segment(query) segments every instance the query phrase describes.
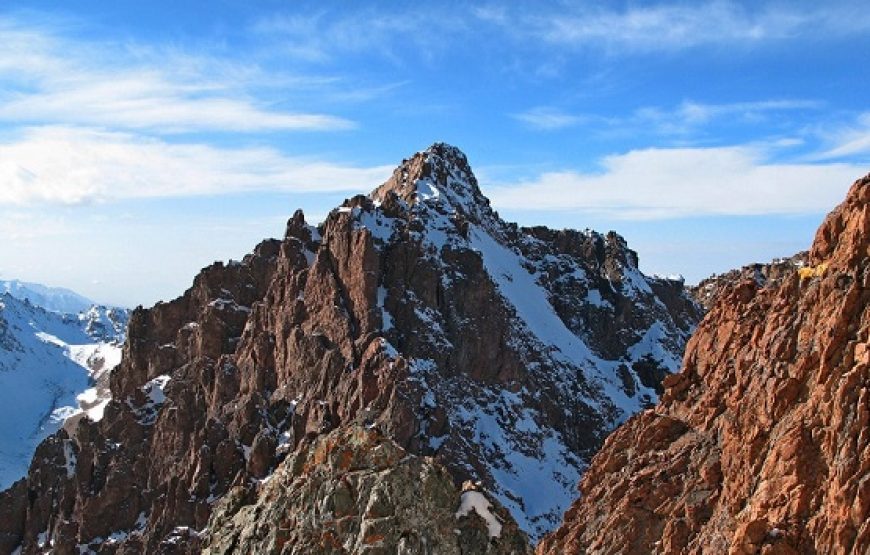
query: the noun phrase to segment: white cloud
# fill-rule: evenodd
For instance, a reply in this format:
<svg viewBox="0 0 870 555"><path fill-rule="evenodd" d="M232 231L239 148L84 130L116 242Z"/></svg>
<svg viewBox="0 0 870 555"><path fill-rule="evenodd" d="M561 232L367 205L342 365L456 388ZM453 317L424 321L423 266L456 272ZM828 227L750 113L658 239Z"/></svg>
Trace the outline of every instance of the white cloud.
<svg viewBox="0 0 870 555"><path fill-rule="evenodd" d="M535 180L488 188L493 204L501 209L579 211L620 219L658 219L730 215L797 214L826 212L840 202L850 184L866 172L867 168L851 164L810 164L769 162L763 149L747 146L714 148L644 149L607 157L602 161L603 172L595 174L566 171L545 173Z"/></svg>
<svg viewBox="0 0 870 555"><path fill-rule="evenodd" d="M21 204L47 202L72 204L134 198L191 196L250 191L293 191L300 192L361 191L373 188L389 177L392 166L358 167L315 160L289 157L271 148L224 149L200 144L174 144L124 133L60 126L27 129L18 139L0 144L0 204Z"/></svg>
<svg viewBox="0 0 870 555"><path fill-rule="evenodd" d="M0 17L0 122L93 125L167 133L198 131L218 131L333 130L353 127L353 122L335 115L277 110L253 95L265 86L287 85L296 88L322 83L322 79L267 74L256 65L195 56L171 49L156 50L132 44L71 40L46 29Z"/></svg>
<svg viewBox="0 0 870 555"><path fill-rule="evenodd" d="M196 90L189 97L175 84L169 83L154 75L140 74L123 76L110 80L82 83L69 90L49 90L7 98L0 108L0 120L15 122L34 122L49 121L55 123L101 125L170 133L193 131L219 131L226 130L241 132L287 130L331 130L352 128L353 124L346 119L322 114L290 113L272 112L257 106L253 102L223 97L195 99Z"/></svg>

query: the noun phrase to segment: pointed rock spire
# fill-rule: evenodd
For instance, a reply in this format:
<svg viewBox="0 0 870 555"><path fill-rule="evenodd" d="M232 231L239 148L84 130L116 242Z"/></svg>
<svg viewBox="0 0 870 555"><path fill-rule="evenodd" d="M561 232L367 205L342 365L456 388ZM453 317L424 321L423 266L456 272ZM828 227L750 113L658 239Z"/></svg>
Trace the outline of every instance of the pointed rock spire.
<svg viewBox="0 0 870 555"><path fill-rule="evenodd" d="M455 210L470 216L480 216L492 213L489 200L482 194L466 156L460 149L445 143L435 143L424 151L418 152L409 159L403 160L387 181L372 192L370 197L377 202L385 202L392 194L412 207L421 203L432 204L447 204Z"/></svg>

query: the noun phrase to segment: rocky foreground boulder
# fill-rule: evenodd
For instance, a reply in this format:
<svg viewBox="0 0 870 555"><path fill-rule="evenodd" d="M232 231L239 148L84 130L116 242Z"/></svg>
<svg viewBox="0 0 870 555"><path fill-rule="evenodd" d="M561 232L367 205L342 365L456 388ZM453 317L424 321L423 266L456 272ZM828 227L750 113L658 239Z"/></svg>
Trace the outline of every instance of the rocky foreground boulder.
<svg viewBox="0 0 870 555"><path fill-rule="evenodd" d="M209 555L237 553L280 553L304 555L342 553L426 555L497 554L524 555L531 552L527 540L507 511L471 487L463 491L457 489L450 474L430 458L410 455L375 429L351 425L320 437L285 460L251 499L252 488L238 487L233 489L215 506L203 544L203 553Z"/></svg>
<svg viewBox="0 0 870 555"><path fill-rule="evenodd" d="M640 413L611 435L585 474L581 484L582 497L566 512L564 524L537 547L538 554L618 553L843 554L870 553L870 279L870 175L854 183L844 203L837 207L820 226L804 266L784 271L776 285L766 287L753 277L732 284L716 301L688 345L682 371L666 378L662 400L655 408Z"/></svg>
<svg viewBox="0 0 870 555"><path fill-rule="evenodd" d="M72 430L57 433L39 447L27 478L0 495L0 508L13 507L0 521L0 552L21 547L22 552L195 553L204 543L218 552L240 537L279 553L278 530L248 532L246 514L270 515L271 480L286 481L287 460L296 460L323 435L347 433L349 425L376 429L410 456L431 458L457 485L471 481L496 505L504 506L503 530L512 530L510 519L533 540L555 527L573 498L578 476L611 430L638 411L656 404L664 377L675 370L701 312L678 281L643 276L636 255L617 234L521 227L501 220L481 192L464 154L450 145L438 144L403 161L389 180L370 195L350 198L314 228L299 211L290 219L283 240L266 240L241 261L206 267L181 298L132 313L121 365L110 374L111 400L100 423L83 418ZM342 552L367 552L364 516L341 540ZM304 546L326 532L324 520L308 521L298 537ZM325 500L324 493L301 489L298 498L274 497L298 511L298 499ZM440 546L455 545L454 529L441 528ZM358 490L351 502L357 512L370 498ZM328 465L311 475L333 485ZM442 500L423 497L420 504L447 510ZM434 476L441 472L420 459L411 461ZM383 470L401 477L406 467Z"/></svg>

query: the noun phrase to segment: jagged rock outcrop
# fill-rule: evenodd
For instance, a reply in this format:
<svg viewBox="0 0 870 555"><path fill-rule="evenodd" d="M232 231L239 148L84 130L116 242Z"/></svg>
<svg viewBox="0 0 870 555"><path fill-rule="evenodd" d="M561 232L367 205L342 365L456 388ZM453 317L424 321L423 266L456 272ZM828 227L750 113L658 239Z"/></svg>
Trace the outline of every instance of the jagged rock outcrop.
<svg viewBox="0 0 870 555"><path fill-rule="evenodd" d="M38 552L40 543L63 553L79 548L105 553L185 553L201 545L217 501L239 488L262 487L243 500L261 505L276 468L322 435L354 425L372 426L413 456L432 457L458 485L469 479L509 511L522 529L534 538L554 527L571 500L581 470L612 428L657 399L663 377L677 368L684 345L699 318L699 307L684 293L682 282L646 277L637 269L637 256L618 235L519 227L501 220L481 192L464 155L452 146L438 144L402 163L390 179L369 196L355 196L333 211L317 229L306 224L301 211L291 217L283 240L266 241L241 262L205 268L182 298L132 313L122 364L111 374L112 399L101 422L85 420L42 445L25 484L0 495L0 503L23 503L28 508L0 526L0 547L22 544L24 553Z"/></svg>
<svg viewBox="0 0 870 555"><path fill-rule="evenodd" d="M721 294L730 290L739 283L748 280L755 280L759 287L774 287L779 286L783 279L792 277L796 270L806 267L809 254L807 250L788 257L775 259L768 263L756 263L723 273L713 275L703 280L688 290L696 302L708 310L715 304Z"/></svg>
<svg viewBox="0 0 870 555"><path fill-rule="evenodd" d="M486 499L480 510L459 511L464 497L483 494L457 489L449 472L430 458L411 455L373 428L351 426L338 429L303 446L281 464L257 494L243 486L235 487L216 505L204 541L203 554L258 553L314 554L346 553L426 555L495 554L523 555L531 552L527 540L505 509Z"/></svg>
<svg viewBox="0 0 870 555"><path fill-rule="evenodd" d="M870 553L870 267L870 175L854 183L845 201L826 218L816 235L805 266L782 275L777 286L761 287L756 279L743 280L723 292L688 344L682 371L665 379L666 390L659 405L634 417L610 436L582 479L582 497L566 512L564 525L538 545L538 554L593 553L725 553L737 554Z"/></svg>

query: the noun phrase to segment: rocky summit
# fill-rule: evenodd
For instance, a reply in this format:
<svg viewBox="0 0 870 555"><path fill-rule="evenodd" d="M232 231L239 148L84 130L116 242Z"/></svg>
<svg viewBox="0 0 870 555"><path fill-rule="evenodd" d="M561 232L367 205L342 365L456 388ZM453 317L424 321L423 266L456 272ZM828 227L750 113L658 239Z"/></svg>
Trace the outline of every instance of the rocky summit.
<svg viewBox="0 0 870 555"><path fill-rule="evenodd" d="M40 444L27 477L0 495L0 552L192 553L205 549L212 553L522 553L537 538L556 527L575 494L577 480L610 431L637 412L656 405L664 377L677 370L686 343L701 316L681 281L647 277L638 270L638 257L618 234L522 227L501 220L480 190L464 154L450 145L436 144L404 161L372 195L351 197L314 228L296 211L282 240L265 240L241 261L207 266L181 298L132 313L121 363L110 375L111 398L100 421L84 418ZM415 498L419 510L432 514L426 523L412 510Z"/></svg>
<svg viewBox="0 0 870 555"><path fill-rule="evenodd" d="M634 417L612 434L585 474L581 486L582 496L565 515L565 523L538 546L538 554L593 553L870 554L870 297L870 175L853 184L845 201L823 221L804 263L782 269L772 284L753 275L731 281L720 294L688 345L682 371L665 379L665 392L657 406Z"/></svg>

